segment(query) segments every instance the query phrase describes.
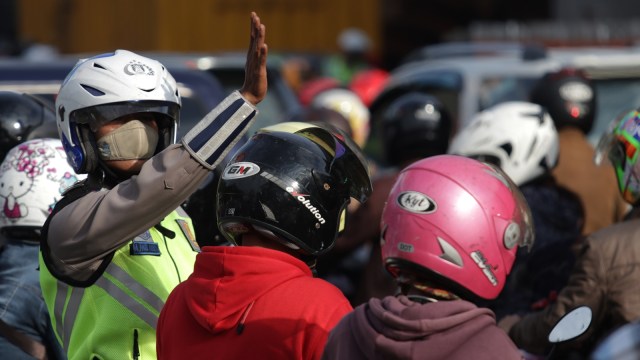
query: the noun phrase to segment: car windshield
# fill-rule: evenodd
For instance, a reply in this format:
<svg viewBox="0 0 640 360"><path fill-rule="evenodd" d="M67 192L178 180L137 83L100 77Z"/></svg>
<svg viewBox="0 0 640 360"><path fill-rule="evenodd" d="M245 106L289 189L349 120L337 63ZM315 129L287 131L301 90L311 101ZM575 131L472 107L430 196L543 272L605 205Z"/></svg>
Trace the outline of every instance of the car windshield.
<svg viewBox="0 0 640 360"><path fill-rule="evenodd" d="M484 78L481 82L479 89L478 108L481 111L502 102L513 101L527 101L528 95L536 80L534 77L526 77L506 76L502 77L496 76Z"/></svg>
<svg viewBox="0 0 640 360"><path fill-rule="evenodd" d="M589 135L589 140L595 147L601 134L606 130L610 122L622 113L627 111L640 105L640 78L622 78L620 79L595 79L595 83L597 95L597 101L596 106L597 110L595 122L592 130Z"/></svg>
<svg viewBox="0 0 640 360"><path fill-rule="evenodd" d="M268 72L268 79L270 88L265 97L257 106L260 114L246 133L250 135L254 133L259 129L279 123L287 120L285 117L289 115L289 111L281 101L278 95L278 84L272 72ZM212 73L219 79L226 92L230 93L242 87L244 79L244 69L220 68L214 68L209 70Z"/></svg>
<svg viewBox="0 0 640 360"><path fill-rule="evenodd" d="M188 131L210 111L206 104L195 96L186 96L182 93L182 105L180 115L180 125L178 129L177 139L181 139Z"/></svg>
<svg viewBox="0 0 640 360"><path fill-rule="evenodd" d="M596 106L597 111L593 128L588 137L590 142L595 146L600 136L612 120L625 111L640 105L640 78L629 77L617 79L595 79L594 82L598 96ZM480 85L478 109L481 111L499 103L507 101L527 101L528 94L535 82L535 78L525 77L495 77L485 78Z"/></svg>

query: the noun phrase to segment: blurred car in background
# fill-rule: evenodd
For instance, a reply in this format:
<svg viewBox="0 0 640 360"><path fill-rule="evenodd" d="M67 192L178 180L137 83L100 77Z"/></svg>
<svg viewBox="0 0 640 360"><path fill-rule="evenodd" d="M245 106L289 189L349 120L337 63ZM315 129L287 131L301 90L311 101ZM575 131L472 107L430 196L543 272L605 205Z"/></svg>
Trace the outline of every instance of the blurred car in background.
<svg viewBox="0 0 640 360"><path fill-rule="evenodd" d="M242 87L244 81L246 53L242 52L222 52L218 53L191 54L179 53L143 53L144 55L158 60L170 69L196 69L213 75L222 85L226 94L230 93ZM247 134L252 134L260 128L265 127L289 120L292 116L300 111L301 106L296 95L284 78L281 71L281 63L278 58L270 55L267 64L268 91L264 99L257 107L260 113Z"/></svg>
<svg viewBox="0 0 640 360"><path fill-rule="evenodd" d="M607 128L610 122L623 112L640 106L640 50L633 49L628 51L620 50L620 52L583 54L578 56L572 56L568 62L577 68L583 69L594 82L597 94L597 109L595 121L593 128L589 135L591 143L596 144L601 135Z"/></svg>
<svg viewBox="0 0 640 360"><path fill-rule="evenodd" d="M632 107L640 106L640 50L636 48L553 48L547 49L511 46L495 47L493 43L488 50L482 51L476 46L465 49L459 44L450 47L442 46L431 51L417 51L406 59L405 63L392 71L390 80L372 105L372 134L366 150L376 159L380 159L377 123L382 109L398 95L408 90L424 91L438 97L449 110L455 120L454 129L459 130L469 122L474 114L498 103L507 101L526 100L533 85L544 73L569 66L585 70L589 77L593 79L598 94L596 120L588 139L595 144L612 119L621 112Z"/></svg>
<svg viewBox="0 0 640 360"><path fill-rule="evenodd" d="M452 41L421 47L411 52L402 60L401 64L426 60L444 59L458 57L480 57L504 55L526 59L531 59L540 58L546 56L546 47L534 43L528 44L517 42L486 41L480 42L462 42Z"/></svg>
<svg viewBox="0 0 640 360"><path fill-rule="evenodd" d="M452 134L464 127L475 113L501 101L517 100L525 98L533 83L544 73L558 67L559 63L550 62L546 59L525 59L510 53L502 53L483 56L467 55L429 58L425 60L413 60L393 70L385 87L371 105L371 134L365 150L376 160L382 161L379 139L379 120L386 105L406 91L422 91L437 97L449 111L454 122Z"/></svg>

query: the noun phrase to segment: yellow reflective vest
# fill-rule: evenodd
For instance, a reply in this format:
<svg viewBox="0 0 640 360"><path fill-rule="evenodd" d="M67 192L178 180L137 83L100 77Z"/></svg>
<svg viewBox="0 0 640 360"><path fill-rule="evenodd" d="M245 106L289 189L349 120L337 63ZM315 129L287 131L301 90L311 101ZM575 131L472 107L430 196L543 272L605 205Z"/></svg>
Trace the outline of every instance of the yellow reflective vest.
<svg viewBox="0 0 640 360"><path fill-rule="evenodd" d="M191 220L181 208L166 216L160 225L169 231L153 228L139 235L127 244L118 249L100 277L89 287L75 287L58 280L49 271L40 254L40 280L43 293L57 338L70 359L136 359L141 360L156 359L156 326L160 311L171 290L192 273L196 254L200 251L195 241Z"/></svg>

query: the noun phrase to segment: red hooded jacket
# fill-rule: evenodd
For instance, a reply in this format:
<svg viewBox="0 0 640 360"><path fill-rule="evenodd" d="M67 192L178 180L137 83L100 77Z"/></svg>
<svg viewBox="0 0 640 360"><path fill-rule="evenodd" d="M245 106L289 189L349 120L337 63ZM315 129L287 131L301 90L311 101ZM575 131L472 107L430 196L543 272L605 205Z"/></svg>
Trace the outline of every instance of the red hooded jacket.
<svg viewBox="0 0 640 360"><path fill-rule="evenodd" d="M170 295L160 315L157 330L157 351L160 359L320 359L329 332L352 307L339 289L324 280L313 277L311 271L305 263L288 254L279 251L257 247L204 247L201 253L197 255L194 272L186 281L178 285Z"/></svg>

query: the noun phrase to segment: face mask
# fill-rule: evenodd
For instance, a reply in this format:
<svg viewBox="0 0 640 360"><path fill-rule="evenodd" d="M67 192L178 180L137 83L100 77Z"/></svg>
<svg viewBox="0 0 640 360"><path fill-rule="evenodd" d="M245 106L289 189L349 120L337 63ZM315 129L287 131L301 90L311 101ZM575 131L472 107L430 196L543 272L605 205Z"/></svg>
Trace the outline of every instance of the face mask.
<svg viewBox="0 0 640 360"><path fill-rule="evenodd" d="M158 131L152 127L138 120L130 120L118 128L100 138L97 142L100 158L104 160L130 160L147 159L153 156L158 142Z"/></svg>

